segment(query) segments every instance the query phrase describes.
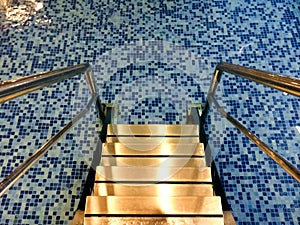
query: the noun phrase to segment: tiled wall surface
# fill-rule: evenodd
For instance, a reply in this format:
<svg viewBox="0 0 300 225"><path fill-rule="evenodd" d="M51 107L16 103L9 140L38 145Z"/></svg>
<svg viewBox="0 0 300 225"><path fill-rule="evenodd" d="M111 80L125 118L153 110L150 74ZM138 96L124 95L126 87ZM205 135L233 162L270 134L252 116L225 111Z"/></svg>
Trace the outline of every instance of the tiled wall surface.
<svg viewBox="0 0 300 225"><path fill-rule="evenodd" d="M184 123L187 104L192 103L204 103L214 68L218 62L224 61L300 78L300 1L263 0L249 1L244 0L182 1L96 1L92 0L76 1L51 0L47 1L12 1L0 0L0 81L85 62L92 64L102 102L117 103L120 108L119 123ZM207 132L228 199L237 223L276 224L300 224L300 185L295 181L229 124L220 119L216 112L212 109L207 126ZM88 115L19 182L1 199L0 224L69 224L77 205L97 139L95 128L96 118L94 110ZM0 146L1 180L7 175L46 140L57 131L82 108L90 95L83 79L79 77L0 105ZM225 109L300 169L300 146L299 99L232 76L227 74L222 80L217 95Z"/></svg>

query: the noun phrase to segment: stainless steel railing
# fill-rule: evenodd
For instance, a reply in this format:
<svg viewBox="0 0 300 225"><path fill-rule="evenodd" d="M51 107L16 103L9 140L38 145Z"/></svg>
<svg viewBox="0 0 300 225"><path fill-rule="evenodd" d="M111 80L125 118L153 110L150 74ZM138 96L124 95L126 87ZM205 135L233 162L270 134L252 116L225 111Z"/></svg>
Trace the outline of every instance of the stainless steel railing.
<svg viewBox="0 0 300 225"><path fill-rule="evenodd" d="M50 148L79 120L85 115L93 104L96 103L96 107L99 117L103 122L104 116L102 111L97 89L95 85L94 78L89 65L87 64L81 64L79 65L47 72L3 82L0 82L0 103L4 102L17 97L70 78L83 73L85 74L86 80L92 95L86 107L71 121L56 134L52 137L5 179L0 184L0 197L4 195L8 189L24 175ZM300 97L300 80L295 78L291 78L258 70L230 64L226 63L221 63L217 65L213 79L209 90L207 99L201 118L204 121L209 109L209 105L212 103L216 106L220 114L228 120L249 138L253 142L259 147L271 158L291 175L300 183L300 171L285 159L268 146L256 136L236 120L223 110L214 97L215 91L220 80L223 72L227 72L235 75L279 90Z"/></svg>
<svg viewBox="0 0 300 225"><path fill-rule="evenodd" d="M0 198L8 191L8 189L12 186L47 152L49 151L54 144L58 142L69 129L73 127L75 123L81 119L89 110L94 103L96 104L96 108L99 116L102 121L104 116L102 111L97 89L95 85L94 78L89 64L80 64L80 65L68 67L63 69L59 69L48 72L38 74L3 82L0 82L0 103L7 101L20 96L51 85L52 84L59 82L84 73L88 85L92 96L89 101L86 107L77 115L66 125L57 133L38 149L26 160L8 176L0 183Z"/></svg>
<svg viewBox="0 0 300 225"><path fill-rule="evenodd" d="M226 72L267 86L290 94L300 97L300 79L292 78L263 71L244 67L227 63L219 63L216 68L208 94L206 102L200 119L204 122L209 110L210 104L212 103L216 106L219 113L230 122L237 128L254 143L261 149L272 159L279 165L299 182L300 182L300 171L288 161L272 149L265 143L235 119L226 112L224 110L219 104L217 100L214 97L217 86L221 79L223 72Z"/></svg>

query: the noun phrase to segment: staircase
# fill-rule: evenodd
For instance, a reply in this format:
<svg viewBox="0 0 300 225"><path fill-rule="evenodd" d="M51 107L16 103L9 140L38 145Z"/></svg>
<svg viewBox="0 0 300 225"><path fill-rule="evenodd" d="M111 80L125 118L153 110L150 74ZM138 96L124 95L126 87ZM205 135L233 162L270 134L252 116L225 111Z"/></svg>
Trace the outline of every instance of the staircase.
<svg viewBox="0 0 300 225"><path fill-rule="evenodd" d="M235 224L234 219L218 176L215 163L211 163L212 170L205 162L205 157L209 159L209 154L204 155L203 145L199 141L199 127L195 125L114 125L110 124L116 116L117 107L112 104L102 104L94 80L90 64L81 64L73 66L11 80L0 82L0 104L7 101L84 73L86 81L91 93L91 97L85 107L61 129L50 138L22 163L0 183L0 198L44 155L85 115L90 111L91 106L95 104L98 117L103 125L99 139L104 142L101 151L101 158L98 152L100 148L96 148L86 181L72 224L188 224ZM193 104L189 106L187 116L187 123L196 123L201 125L201 140L205 140L205 134L202 124L206 119L211 104L216 107L219 114L232 124L296 180L300 183L300 172L297 168L271 148L221 107L214 95L223 72L243 78L295 96L300 97L300 80L263 71L226 63L219 63L216 67L204 108L199 104ZM95 162L98 166L95 177ZM222 196L222 207L220 198L215 193ZM213 172L214 186L212 182L212 174Z"/></svg>
<svg viewBox="0 0 300 225"><path fill-rule="evenodd" d="M214 195L211 173L211 169L206 165L203 144L199 142L199 130L198 125L135 125L109 124L107 130L107 140L102 146L102 157L96 172L93 195L87 197L84 219L84 224L88 225L103 224L141 224L145 225L164 224L224 224L223 212L220 197Z"/></svg>

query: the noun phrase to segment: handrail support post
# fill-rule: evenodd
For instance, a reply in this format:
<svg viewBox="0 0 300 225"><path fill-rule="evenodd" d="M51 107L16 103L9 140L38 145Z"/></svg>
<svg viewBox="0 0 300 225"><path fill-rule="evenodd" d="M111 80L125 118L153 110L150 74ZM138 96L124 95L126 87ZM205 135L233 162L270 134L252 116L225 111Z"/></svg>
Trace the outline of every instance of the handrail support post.
<svg viewBox="0 0 300 225"><path fill-rule="evenodd" d="M105 118L103 107L101 103L100 96L99 98L99 93L95 84L95 79L93 73L91 69L91 67L89 67L85 73L85 78L88 85L90 91L92 95L95 94L97 95L97 98L95 104L96 109L97 113L98 116L102 123L103 125Z"/></svg>

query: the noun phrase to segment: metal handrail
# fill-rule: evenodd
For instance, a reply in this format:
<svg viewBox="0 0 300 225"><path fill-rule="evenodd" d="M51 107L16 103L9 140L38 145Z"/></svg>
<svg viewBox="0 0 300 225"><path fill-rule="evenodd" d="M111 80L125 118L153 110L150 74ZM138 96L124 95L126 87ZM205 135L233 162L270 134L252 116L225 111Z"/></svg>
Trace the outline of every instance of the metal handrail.
<svg viewBox="0 0 300 225"><path fill-rule="evenodd" d="M101 104L99 99L98 92L95 85L94 78L89 64L81 64L79 65L51 71L50 72L42 73L0 83L0 103L10 100L19 96L23 95L50 85L70 78L84 73L88 85L92 96L87 105L82 111L78 114L66 125L57 133L53 136L37 150L26 160L8 176L0 183L0 197L2 197L8 190L11 187L47 152L51 149L51 147L61 139L66 132L72 128L89 110L94 103L96 103L96 108L101 120L103 117L103 113L101 109Z"/></svg>
<svg viewBox="0 0 300 225"><path fill-rule="evenodd" d="M244 67L227 63L219 63L215 70L214 76L211 83L205 105L200 119L204 122L209 110L210 103L213 103L217 108L218 112L237 128L243 133L272 159L299 182L300 182L300 171L288 161L281 156L277 153L245 127L226 112L224 110L218 103L214 96L217 86L221 79L223 72L226 72L267 86L290 94L300 97L300 79L292 78L263 71Z"/></svg>
<svg viewBox="0 0 300 225"><path fill-rule="evenodd" d="M53 71L36 74L29 76L19 78L7 81L0 82L0 103L4 102L17 97L34 91L51 85L58 82L65 80L80 74L84 73L90 69L90 64L81 64L79 65L73 66L62 69L53 70Z"/></svg>

